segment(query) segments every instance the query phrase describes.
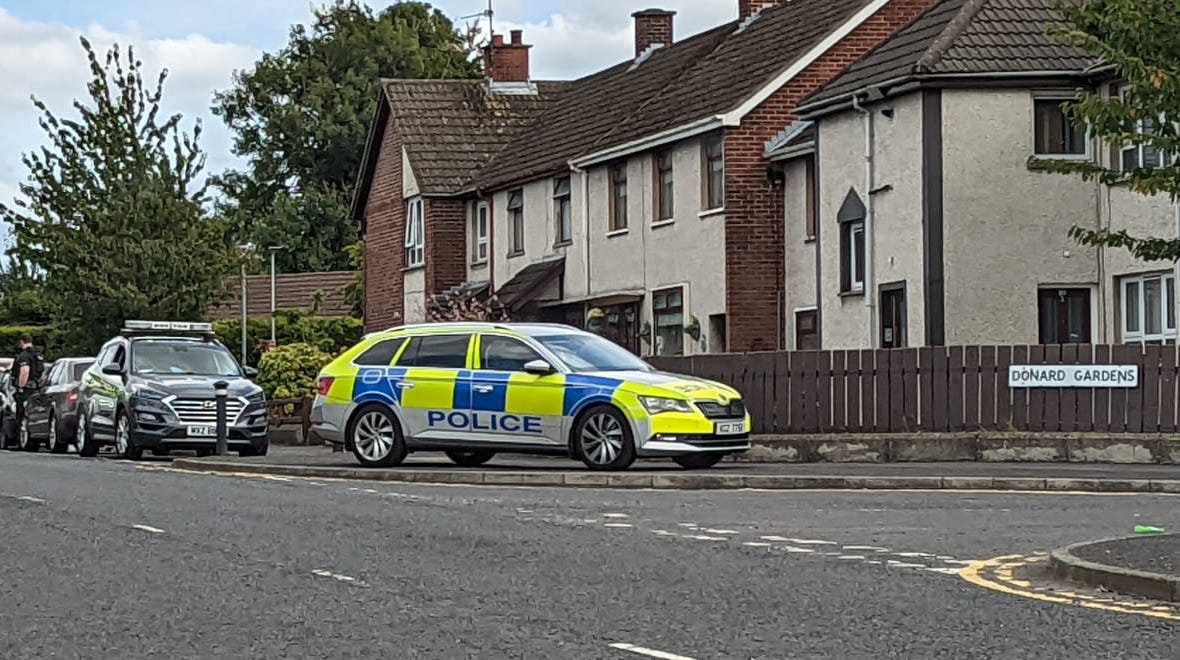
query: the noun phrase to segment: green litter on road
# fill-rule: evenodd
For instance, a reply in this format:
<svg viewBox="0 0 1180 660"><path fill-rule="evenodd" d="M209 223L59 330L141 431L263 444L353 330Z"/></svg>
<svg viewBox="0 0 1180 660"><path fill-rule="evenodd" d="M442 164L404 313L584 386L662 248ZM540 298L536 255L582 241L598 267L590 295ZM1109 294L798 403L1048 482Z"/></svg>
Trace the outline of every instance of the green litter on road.
<svg viewBox="0 0 1180 660"><path fill-rule="evenodd" d="M1165 532L1164 528L1147 525L1136 525L1134 529L1134 534L1161 534Z"/></svg>

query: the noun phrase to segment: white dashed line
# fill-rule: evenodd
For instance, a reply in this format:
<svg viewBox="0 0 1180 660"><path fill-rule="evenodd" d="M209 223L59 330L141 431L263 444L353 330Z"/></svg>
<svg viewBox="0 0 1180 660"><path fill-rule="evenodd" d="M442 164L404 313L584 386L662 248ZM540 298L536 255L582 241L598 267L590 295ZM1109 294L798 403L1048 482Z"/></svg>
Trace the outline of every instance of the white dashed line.
<svg viewBox="0 0 1180 660"><path fill-rule="evenodd" d="M611 648L632 653L662 660L695 660L687 656L678 655L624 643L609 644Z"/></svg>
<svg viewBox="0 0 1180 660"><path fill-rule="evenodd" d="M897 556L909 558L932 557L936 557L936 555L928 553L920 552L895 552L894 554Z"/></svg>
<svg viewBox="0 0 1180 660"><path fill-rule="evenodd" d="M633 525L626 523L604 523L603 527L614 528L631 528Z"/></svg>
<svg viewBox="0 0 1180 660"><path fill-rule="evenodd" d="M964 560L950 559L946 559L945 562L946 563L956 564L966 566L975 563L974 561Z"/></svg>
<svg viewBox="0 0 1180 660"><path fill-rule="evenodd" d="M734 530L716 529L711 529L707 528L702 531L710 534L725 535L736 535L740 533L740 532Z"/></svg>
<svg viewBox="0 0 1180 660"><path fill-rule="evenodd" d="M786 541L799 545L838 545L836 542L824 540L814 539L787 538Z"/></svg>
<svg viewBox="0 0 1180 660"><path fill-rule="evenodd" d="M20 496L16 498L17 500L40 504L44 504L46 501L40 498L29 496Z"/></svg>
<svg viewBox="0 0 1180 660"><path fill-rule="evenodd" d="M816 550L809 548L804 548L792 546L785 546L784 548L787 552L792 553L814 553Z"/></svg>
<svg viewBox="0 0 1180 660"><path fill-rule="evenodd" d="M924 569L930 572L952 575L957 575L964 569L958 568L931 567Z"/></svg>
<svg viewBox="0 0 1180 660"><path fill-rule="evenodd" d="M775 536L762 536L760 537L762 540L776 542L785 542L789 540L784 537L779 536Z"/></svg>
<svg viewBox="0 0 1180 660"><path fill-rule="evenodd" d="M649 530L654 534L661 536L675 536L677 535L673 532L665 530Z"/></svg>
<svg viewBox="0 0 1180 660"><path fill-rule="evenodd" d="M726 541L730 539L723 537L719 537L703 535L684 535L683 538L695 540L710 541Z"/></svg>
<svg viewBox="0 0 1180 660"><path fill-rule="evenodd" d="M867 559L862 555L838 555L837 559L841 560L852 561L859 561Z"/></svg>
<svg viewBox="0 0 1180 660"><path fill-rule="evenodd" d="M900 562L893 560L888 560L886 563L887 566L901 568L928 568L922 564Z"/></svg>
<svg viewBox="0 0 1180 660"><path fill-rule="evenodd" d="M135 529L150 533L159 534L163 534L165 530L154 527L146 525L139 524L135 524L130 527Z"/></svg>
<svg viewBox="0 0 1180 660"><path fill-rule="evenodd" d="M374 489L363 489L363 491L362 492L371 494L375 494L379 492L378 491Z"/></svg>
<svg viewBox="0 0 1180 660"><path fill-rule="evenodd" d="M347 583L356 583L357 579L353 577L345 575L333 573L333 572L322 569L317 569L312 571L313 574L322 577L330 578Z"/></svg>
<svg viewBox="0 0 1180 660"><path fill-rule="evenodd" d="M608 518L629 518L628 514L620 513L607 513L602 516Z"/></svg>
<svg viewBox="0 0 1180 660"><path fill-rule="evenodd" d="M678 526L690 529L694 529L698 528L698 525L694 523L678 523Z"/></svg>
<svg viewBox="0 0 1180 660"><path fill-rule="evenodd" d="M844 550L851 551L883 552L889 552L888 548L875 546L857 545L846 545L842 546Z"/></svg>
<svg viewBox="0 0 1180 660"><path fill-rule="evenodd" d="M743 545L750 547L773 547L772 543L758 542L744 542Z"/></svg>

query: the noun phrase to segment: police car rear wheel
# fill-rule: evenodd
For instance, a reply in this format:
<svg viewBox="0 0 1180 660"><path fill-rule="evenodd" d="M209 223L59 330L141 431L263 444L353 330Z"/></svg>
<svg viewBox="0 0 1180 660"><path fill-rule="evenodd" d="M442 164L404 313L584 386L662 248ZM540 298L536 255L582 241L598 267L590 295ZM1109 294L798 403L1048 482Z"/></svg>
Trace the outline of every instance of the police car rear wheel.
<svg viewBox="0 0 1180 660"><path fill-rule="evenodd" d="M486 463L494 457L495 452L484 450L461 451L455 450L448 450L445 453L454 463L462 467L477 467Z"/></svg>
<svg viewBox="0 0 1180 660"><path fill-rule="evenodd" d="M142 448L135 446L132 440L129 421L127 415L121 411L117 414L116 425L116 452L119 457L128 460L139 460L142 456Z"/></svg>
<svg viewBox="0 0 1180 660"><path fill-rule="evenodd" d="M358 410L351 425L350 433L354 455L362 465L377 467L389 467L398 465L403 461L408 453L401 428L392 414L385 407L378 404L372 404Z"/></svg>
<svg viewBox="0 0 1180 660"><path fill-rule="evenodd" d="M633 439L627 421L618 410L609 406L596 406L582 415L576 427L573 441L575 456L592 470L624 470L635 461L636 455Z"/></svg>

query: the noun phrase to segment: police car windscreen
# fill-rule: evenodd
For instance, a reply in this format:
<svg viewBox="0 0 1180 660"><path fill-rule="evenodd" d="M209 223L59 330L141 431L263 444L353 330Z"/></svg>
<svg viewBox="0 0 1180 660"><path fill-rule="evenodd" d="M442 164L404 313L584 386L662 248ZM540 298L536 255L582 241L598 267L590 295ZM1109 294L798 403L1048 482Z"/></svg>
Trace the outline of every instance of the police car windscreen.
<svg viewBox="0 0 1180 660"><path fill-rule="evenodd" d="M218 344L188 341L160 340L144 340L134 342L132 350L132 373L148 375L190 375L240 377L241 372L235 359L226 349Z"/></svg>
<svg viewBox="0 0 1180 660"><path fill-rule="evenodd" d="M578 372L607 371L654 371L653 367L619 345L607 339L594 335L548 335L534 338L555 354L572 370Z"/></svg>

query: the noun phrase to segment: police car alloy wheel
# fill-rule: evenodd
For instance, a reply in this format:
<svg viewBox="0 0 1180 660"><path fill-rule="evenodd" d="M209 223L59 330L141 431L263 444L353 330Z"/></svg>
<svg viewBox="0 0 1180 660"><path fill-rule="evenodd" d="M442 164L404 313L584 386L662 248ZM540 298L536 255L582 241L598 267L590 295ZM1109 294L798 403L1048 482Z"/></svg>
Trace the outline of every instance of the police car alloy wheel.
<svg viewBox="0 0 1180 660"><path fill-rule="evenodd" d="M408 453L400 426L390 411L380 404L371 404L358 410L350 427L350 432L354 454L363 466L388 467L400 464Z"/></svg>
<svg viewBox="0 0 1180 660"><path fill-rule="evenodd" d="M636 458L635 448L627 422L617 410L609 406L596 406L585 413L580 419L575 429L574 444L575 455L588 467L593 470L622 470L630 466Z"/></svg>

